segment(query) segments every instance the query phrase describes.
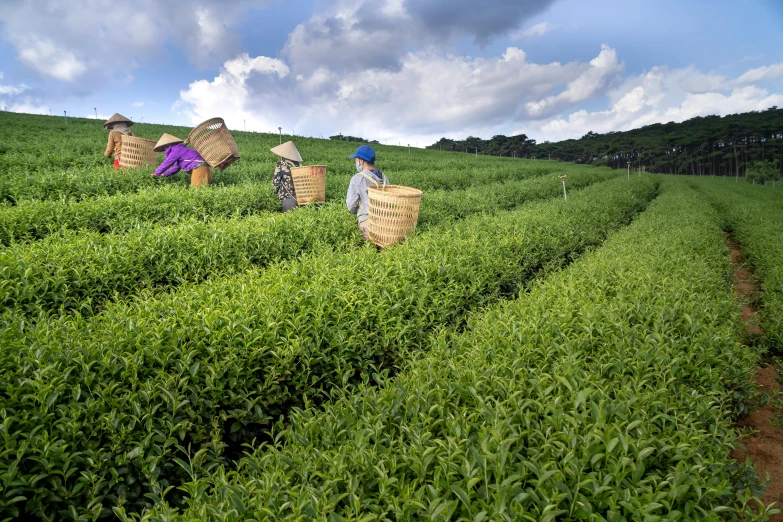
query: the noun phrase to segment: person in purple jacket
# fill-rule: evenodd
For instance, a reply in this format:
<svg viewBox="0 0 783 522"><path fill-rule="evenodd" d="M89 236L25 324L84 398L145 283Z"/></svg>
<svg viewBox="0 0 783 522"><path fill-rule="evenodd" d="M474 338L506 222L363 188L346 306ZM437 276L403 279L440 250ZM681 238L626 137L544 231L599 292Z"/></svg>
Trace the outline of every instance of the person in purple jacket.
<svg viewBox="0 0 783 522"><path fill-rule="evenodd" d="M164 133L157 143L153 150L157 152L164 152L164 160L154 172L154 176L169 176L175 174L181 170L191 173L191 186L195 187L208 186L212 179L212 173L211 168L205 160L200 156L198 152L184 145L182 140L172 135Z"/></svg>

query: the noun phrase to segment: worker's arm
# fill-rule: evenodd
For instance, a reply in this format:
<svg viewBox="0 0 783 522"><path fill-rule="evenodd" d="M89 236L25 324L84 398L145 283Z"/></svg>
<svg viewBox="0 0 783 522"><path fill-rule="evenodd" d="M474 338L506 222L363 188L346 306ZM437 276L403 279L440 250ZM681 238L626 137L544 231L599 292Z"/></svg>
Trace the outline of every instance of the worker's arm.
<svg viewBox="0 0 783 522"><path fill-rule="evenodd" d="M116 134L112 131L109 132L108 143L105 152L105 157L109 157L113 154L115 147L114 134Z"/></svg>
<svg viewBox="0 0 783 522"><path fill-rule="evenodd" d="M358 188L357 179L356 181L357 176L354 176L350 181L346 197L346 204L348 208L351 213L357 214L360 204L360 197L357 188Z"/></svg>
<svg viewBox="0 0 783 522"><path fill-rule="evenodd" d="M154 174L157 176L167 176L172 175L178 172L180 168L177 163L179 156L175 151L169 150L165 156L164 160L155 171Z"/></svg>
<svg viewBox="0 0 783 522"><path fill-rule="evenodd" d="M360 224L369 219L368 211L369 207L369 198L367 188L363 183L361 187L360 186L358 208L356 212L358 223Z"/></svg>
<svg viewBox="0 0 783 522"><path fill-rule="evenodd" d="M360 224L368 219L368 204L369 200L367 188L368 184L365 178L360 174L354 176L351 181L349 188L347 199L348 206L352 213L356 214L358 222Z"/></svg>

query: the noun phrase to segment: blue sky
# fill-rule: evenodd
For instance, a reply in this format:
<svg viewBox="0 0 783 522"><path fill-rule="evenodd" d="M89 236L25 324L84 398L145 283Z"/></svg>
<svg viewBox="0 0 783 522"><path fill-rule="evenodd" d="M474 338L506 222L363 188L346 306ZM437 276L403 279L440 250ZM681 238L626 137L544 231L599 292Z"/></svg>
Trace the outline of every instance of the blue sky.
<svg viewBox="0 0 783 522"><path fill-rule="evenodd" d="M607 132L709 114L729 114L783 104L783 2L775 0L730 1L506 0L473 3L466 0L314 0L300 1L194 0L185 6L148 0L124 3L101 0L40 1L4 0L0 21L0 107L15 111L77 116L123 114L137 120L192 125L214 116L223 116L232 128L265 131L276 129L315 136L341 133L422 146L440 138L523 133L540 141L579 137L588 131Z"/></svg>

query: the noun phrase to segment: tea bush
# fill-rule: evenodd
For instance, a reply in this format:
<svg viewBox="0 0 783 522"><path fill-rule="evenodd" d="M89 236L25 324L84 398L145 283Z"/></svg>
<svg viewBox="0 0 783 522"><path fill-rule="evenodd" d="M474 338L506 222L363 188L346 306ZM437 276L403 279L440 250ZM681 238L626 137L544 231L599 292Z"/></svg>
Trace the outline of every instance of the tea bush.
<svg viewBox="0 0 783 522"><path fill-rule="evenodd" d="M141 168L125 171L113 170L109 161L103 157L108 134L100 121L70 117L67 129L62 119L40 116L0 113L0 139L8 148L0 165L0 201L10 206L28 200L83 200L95 197L137 193L146 189L173 186L186 187L189 183L189 175L182 172L167 178L153 178L151 168ZM556 173L594 170L589 167L545 161L480 157L414 149L409 155L408 148L384 145L374 145L378 155L378 166L387 173L393 183L414 186L423 190L454 190L491 182L522 179ZM277 145L280 138L275 134L232 131L241 153L241 159L224 171L214 172L214 186L243 184L249 182L269 184L278 158L268 150ZM356 149L356 144L295 136L295 141L307 165L324 164L328 165L327 198L342 198L351 176L355 174L353 163L347 156ZM132 130L141 137L157 140L165 131L185 139L190 128L137 123Z"/></svg>
<svg viewBox="0 0 783 522"><path fill-rule="evenodd" d="M18 242L40 239L63 230L87 230L105 233L140 229L157 223L172 224L196 218L202 220L221 217L244 216L270 210L277 210L280 204L270 184L247 183L239 185L213 188L209 190L191 190L185 187L169 186L145 189L133 194L118 194L79 201L25 200L16 205L0 209L0 244L7 245Z"/></svg>
<svg viewBox="0 0 783 522"><path fill-rule="evenodd" d="M346 210L344 204L328 204L321 207L306 207L286 214L267 213L245 218L216 219L205 222L190 219L173 226L143 226L115 234L64 232L33 244L19 244L0 250L0 302L8 309L15 309L29 316L75 310L87 316L100 310L108 300L133 294L144 288L168 289L188 281L199 281L295 257L325 246L337 249L360 245L361 241L354 216ZM419 230L424 230L441 221L460 219L473 214L513 208L527 201L557 196L561 188L552 179L544 177L520 181L490 184L458 191L432 191L424 195ZM571 180L572 188L579 188L615 176L611 172L598 170L574 175ZM199 195L190 201L205 201ZM152 201L160 201L160 197L152 196ZM128 218L118 215L116 221ZM176 199L172 206L180 206Z"/></svg>
<svg viewBox="0 0 783 522"><path fill-rule="evenodd" d="M560 273L535 283L529 293L472 316L464 333L447 330L434 337L424 353L411 353L403 372L396 376L382 371L355 388L335 391L327 407L299 409L269 442L261 445L235 467L202 472L194 467L203 454L181 464L192 479L180 488L186 495L184 511L162 504L138 518L145 521L214 520L607 520L766 520L751 492L734 492L738 469L729 453L737 440L731 424L735 403L750 386L750 376L756 357L737 342L737 305L725 277L730 272L718 214L681 183L667 182L660 197L632 225Z"/></svg>
<svg viewBox="0 0 783 522"><path fill-rule="evenodd" d="M752 467L732 461L734 416L748 407L755 354L739 345L740 313L729 284L731 268L720 226L732 229L746 249L764 289L762 318L770 345L780 341L779 245L774 231L783 207L775 189L710 180L637 176L584 166L377 145L379 166L394 183L424 189L418 232L403 244L380 252L363 241L342 199L354 169L348 157L357 144L295 137L306 164L327 164L327 204L281 214L270 181L276 157L268 151L281 140L277 134L233 132L243 158L215 176L212 188L191 191L187 174L156 180L148 168L116 172L102 155L108 135L99 120L62 119L0 112L0 477L0 519L269 520L762 520L768 512L745 486L759 487ZM137 123L135 133L154 140L164 132L185 138L189 128ZM569 201L563 201L558 175L567 174Z"/></svg>
<svg viewBox="0 0 783 522"><path fill-rule="evenodd" d="M783 236L779 227L783 220L783 190L774 189L769 186L737 185L731 182L708 182L704 180L693 180L692 182L720 212L724 220L724 228L732 232L737 240L742 246L743 253L754 269L761 293L759 305L759 314L764 332L762 340L774 353L779 354L783 351Z"/></svg>
<svg viewBox="0 0 783 522"><path fill-rule="evenodd" d="M505 296L516 296L536 274L551 272L623 226L653 198L656 184L647 177L629 183L620 178L575 192L569 200L530 204L518 210L476 216L432 229L380 254L372 246L345 252L324 250L265 270L182 287L172 294L113 303L97 317L49 317L4 348L1 361L4 452L0 454L0 472L10 486L3 495L5 516L20 514L99 517L118 505L136 509L178 492L171 490L189 477L180 463L186 462L188 449L201 455L199 469L208 470L241 451L243 444L265 436L271 424L293 408L323 397L323 393L402 362L403 353L425 350L429 334L445 325L460 326L468 313Z"/></svg>

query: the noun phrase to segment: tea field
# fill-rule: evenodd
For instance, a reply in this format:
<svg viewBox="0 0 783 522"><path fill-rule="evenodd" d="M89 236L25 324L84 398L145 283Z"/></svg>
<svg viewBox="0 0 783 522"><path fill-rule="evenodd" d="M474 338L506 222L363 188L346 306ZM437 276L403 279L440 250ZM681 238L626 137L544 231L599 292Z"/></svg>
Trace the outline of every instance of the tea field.
<svg viewBox="0 0 783 522"><path fill-rule="evenodd" d="M417 233L405 243L382 251L364 243L344 200L356 144L294 137L306 163L328 165L327 203L281 214L271 184L278 135L234 132L242 157L205 189L191 189L185 174L157 180L147 168L116 172L102 155L107 135L101 122L0 113L0 439L0 520L474 520L765 520L770 512L759 499L761 481L750 463L733 461L731 451L741 442L734 422L758 400L751 377L764 352L779 353L783 336L783 243L779 229L783 196L771 188L720 179L642 175L556 162L479 156L377 145L378 165L393 182L424 190ZM730 231L746 250L762 289L758 302L764 334L746 347L724 231ZM164 131L185 138L190 129L137 123L135 133L156 140ZM564 201L559 175L564 174L570 192Z"/></svg>

